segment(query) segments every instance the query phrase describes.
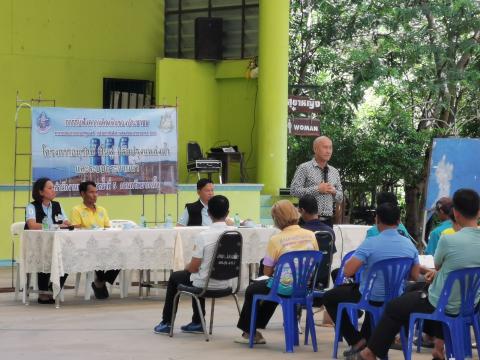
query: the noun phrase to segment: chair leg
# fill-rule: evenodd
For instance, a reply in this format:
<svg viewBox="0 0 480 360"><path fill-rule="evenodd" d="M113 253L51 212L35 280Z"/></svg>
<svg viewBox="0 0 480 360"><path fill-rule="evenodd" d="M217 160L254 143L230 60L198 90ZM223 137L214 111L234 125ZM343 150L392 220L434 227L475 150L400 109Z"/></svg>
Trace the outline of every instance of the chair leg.
<svg viewBox="0 0 480 360"><path fill-rule="evenodd" d="M177 292L174 298L173 303L172 314L171 319L171 323L169 336L171 337L173 336L173 332L176 315L181 292Z"/></svg>
<svg viewBox="0 0 480 360"><path fill-rule="evenodd" d="M406 351L404 354L405 360L411 360L413 349L413 344L415 332L415 327L417 320L418 322L422 321L421 319L417 319L413 317L411 317L409 323L409 328L407 342L407 346ZM417 326L419 326L418 323Z"/></svg>
<svg viewBox="0 0 480 360"><path fill-rule="evenodd" d="M29 296L30 278L31 274L27 273L26 276L24 283L23 299L23 303L26 305L29 305Z"/></svg>
<svg viewBox="0 0 480 360"><path fill-rule="evenodd" d="M423 339L423 320L419 320L417 323L417 353L420 353Z"/></svg>
<svg viewBox="0 0 480 360"><path fill-rule="evenodd" d="M463 341L464 346L463 349L465 358L472 358L472 342L470 330L470 324L465 323L461 325L463 329L463 333L464 333L463 337L464 343Z"/></svg>
<svg viewBox="0 0 480 360"><path fill-rule="evenodd" d="M255 295L254 295L253 299L251 316L250 319L250 323L249 342L249 347L253 349L255 335L256 333L256 328L257 308L257 304L258 302Z"/></svg>
<svg viewBox="0 0 480 360"><path fill-rule="evenodd" d="M201 322L205 337L205 341L209 341L209 339L206 326L204 317L202 311L201 305L198 297L193 294L188 293L190 294L187 295L193 296L194 300L195 299L197 307L199 314L201 314L200 318Z"/></svg>
<svg viewBox="0 0 480 360"><path fill-rule="evenodd" d="M297 331L295 329L296 325L294 308L291 303L285 300L282 304L284 327L284 331L286 347L286 353L292 353L293 351L294 343L294 339L297 335Z"/></svg>
<svg viewBox="0 0 480 360"><path fill-rule="evenodd" d="M476 314L475 313L472 325L473 326L475 339L477 346L477 351L479 359L480 359L480 319L478 315Z"/></svg>
<svg viewBox="0 0 480 360"><path fill-rule="evenodd" d="M81 277L81 273L76 273L75 286L75 296L77 297L79 292L79 288Z"/></svg>
<svg viewBox="0 0 480 360"><path fill-rule="evenodd" d="M15 301L17 301L19 296L20 286L20 267L18 262L15 263L16 271L15 288L15 298L14 296Z"/></svg>
<svg viewBox="0 0 480 360"><path fill-rule="evenodd" d="M138 279L139 285L139 298L142 299L143 299L143 289L142 285L143 279L143 270L139 270L139 281Z"/></svg>
<svg viewBox="0 0 480 360"><path fill-rule="evenodd" d="M235 301L239 316L240 316L241 310L239 304L238 299L236 295L237 294L232 294L233 297Z"/></svg>
<svg viewBox="0 0 480 360"><path fill-rule="evenodd" d="M451 329L446 323L442 323L445 345L445 358L448 359L455 358L455 348L454 350L455 345L452 338Z"/></svg>
<svg viewBox="0 0 480 360"><path fill-rule="evenodd" d="M146 269L146 281L148 285L147 289L146 290L146 296L149 297L150 295L151 276L151 273L149 268L147 271Z"/></svg>
<svg viewBox="0 0 480 360"><path fill-rule="evenodd" d="M215 298L212 298L211 303L211 310L210 321L209 334L212 335L213 323L214 316Z"/></svg>
<svg viewBox="0 0 480 360"><path fill-rule="evenodd" d="M309 331L311 335L312 345L314 352L318 352L318 348L316 336L316 332L313 313L312 303L309 304L307 304L306 309L306 331L305 329L306 336L305 342L308 343L307 334Z"/></svg>
<svg viewBox="0 0 480 360"><path fill-rule="evenodd" d="M333 348L332 358L337 359L338 345L341 334L341 327L342 315L343 311L346 311L342 305L339 305L338 307L336 320L335 321L335 332Z"/></svg>
<svg viewBox="0 0 480 360"><path fill-rule="evenodd" d="M94 282L94 277L93 272L86 272L85 275L85 285L84 296L84 300L90 300L91 296L91 288L90 284L93 280Z"/></svg>

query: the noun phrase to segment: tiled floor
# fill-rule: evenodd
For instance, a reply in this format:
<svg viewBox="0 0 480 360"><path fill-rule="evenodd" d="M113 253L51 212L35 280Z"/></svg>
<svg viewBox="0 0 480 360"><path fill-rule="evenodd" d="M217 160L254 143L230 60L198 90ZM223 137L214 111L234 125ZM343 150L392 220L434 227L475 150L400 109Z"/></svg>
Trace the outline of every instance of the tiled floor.
<svg viewBox="0 0 480 360"><path fill-rule="evenodd" d="M177 330L173 338L167 336L154 334L151 329L160 319L163 302L160 294L140 301L132 288L129 299L120 299L117 291L106 301L84 301L82 297L74 297L74 290L66 290L65 301L59 310L49 305L38 305L34 300L29 307L13 300L13 293L0 293L0 359L103 359L206 359L210 360L221 359L231 360L238 359L330 359L332 347L333 333L331 328L317 327L318 353L313 352L311 346L302 345L295 349L295 354L285 354L281 314L278 310L264 334L268 344L249 349L246 345L234 344L233 339L241 334L235 327L238 317L233 299L217 300L215 312L214 332L210 342L205 342L202 335L183 334ZM181 302L177 326L190 322L191 310L190 300L186 298ZM10 274L8 269L0 269L0 287L10 286ZM391 350L390 359L403 359L402 352ZM428 352L414 355L414 359L430 359Z"/></svg>

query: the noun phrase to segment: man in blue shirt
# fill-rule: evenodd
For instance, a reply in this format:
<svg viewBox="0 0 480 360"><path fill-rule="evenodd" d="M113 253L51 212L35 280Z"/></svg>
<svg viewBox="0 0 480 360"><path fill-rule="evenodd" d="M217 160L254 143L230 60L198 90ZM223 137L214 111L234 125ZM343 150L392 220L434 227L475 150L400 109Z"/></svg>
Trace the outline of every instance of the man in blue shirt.
<svg viewBox="0 0 480 360"><path fill-rule="evenodd" d="M441 233L445 230L452 227L453 224L449 216L449 214L453 204L451 199L447 197L441 197L436 203L435 207L436 213L441 223L434 229L430 233L426 250L425 249L425 254L434 255L440 238Z"/></svg>
<svg viewBox="0 0 480 360"><path fill-rule="evenodd" d="M453 207L455 217L462 229L454 234L441 236L434 259L435 267L437 271L433 271L425 276L428 281L433 281L428 290L428 294L422 291L416 291L408 292L388 303L380 321L370 339L365 349L350 358L367 360L387 357L388 350L396 334L400 331L401 327L407 325L411 314L416 312L431 313L435 311L441 293L449 273L459 269L480 266L480 230L477 226L478 216L480 205L480 197L474 190L466 189L460 189L453 195ZM449 314L458 314L460 305L459 287L453 287L446 309ZM442 325L437 322L425 321L423 330L430 335L443 339ZM437 349L432 355L436 358L444 358L444 354L438 353Z"/></svg>
<svg viewBox="0 0 480 360"><path fill-rule="evenodd" d="M376 197L376 205L377 207L384 203L390 203L398 206L397 198L394 193L388 192L379 192ZM416 242L408 232L404 225L400 221L397 228L400 235L404 236L408 238L416 245ZM366 234L366 238L376 236L380 233L376 225L375 225L368 229Z"/></svg>
<svg viewBox="0 0 480 360"><path fill-rule="evenodd" d="M376 222L380 234L376 236L365 239L345 265L344 271L345 275L351 277L363 266L364 270L359 284L345 284L328 291L324 297L324 304L331 318L336 320L338 304L344 302L358 302L366 286L366 277L373 264L382 260L404 257L412 258L413 262L411 277L416 281L420 270L417 250L409 239L399 234L397 230L400 219L400 209L392 203L384 203L376 208ZM370 317L367 317L363 324L360 332L352 325L346 313L343 313L341 331L347 342L352 348L344 353L345 357L355 353L364 348L369 337ZM379 306L383 303L384 291L383 281L376 281L372 289L371 304Z"/></svg>

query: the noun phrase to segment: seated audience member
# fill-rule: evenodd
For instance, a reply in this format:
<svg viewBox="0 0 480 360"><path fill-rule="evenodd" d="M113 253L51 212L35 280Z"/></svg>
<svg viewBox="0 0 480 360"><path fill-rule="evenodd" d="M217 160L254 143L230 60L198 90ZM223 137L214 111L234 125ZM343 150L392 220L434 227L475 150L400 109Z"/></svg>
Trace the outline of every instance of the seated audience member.
<svg viewBox="0 0 480 360"><path fill-rule="evenodd" d="M86 181L79 184L79 191L83 200L82 204L75 206L72 210L72 224L77 228L89 229L96 228L106 228L110 227L110 220L106 209L96 204L98 196L96 185L93 181ZM116 278L120 270L111 270L105 271L99 270L95 272L95 279L91 286L97 299L105 299L110 296L106 287L106 281L113 285Z"/></svg>
<svg viewBox="0 0 480 360"><path fill-rule="evenodd" d="M438 218L441 222L436 228L431 231L428 240L427 247L424 254L434 255L441 233L448 228L452 228L453 224L449 216L450 211L452 207L452 200L447 197L442 197L436 202L435 209Z"/></svg>
<svg viewBox="0 0 480 360"><path fill-rule="evenodd" d="M70 225L67 217L60 204L53 200L56 195L53 183L49 178L39 178L33 185L32 192L33 202L26 207L26 217L25 230L42 230L42 221L46 218L49 227L54 224L64 227ZM38 287L40 291L49 291L50 274L40 272L38 275ZM50 295L40 293L38 297L38 303L43 304L51 304L55 303L54 298ZM67 273L59 279L62 287L67 277Z"/></svg>
<svg viewBox="0 0 480 360"><path fill-rule="evenodd" d="M376 210L376 222L380 235L366 238L345 265L344 271L346 276L353 276L364 265L364 269L359 284L345 284L332 289L326 292L323 301L331 319L336 320L338 304L344 302L359 302L366 286L366 282L369 271L375 263L383 260L404 257L413 258L411 277L416 280L420 269L417 250L410 240L399 234L397 230L400 219L400 208L389 202L378 206ZM364 347L369 336L370 324L370 317L367 317L363 324L360 332L352 325L347 315L343 312L341 326L341 332L351 348L344 353L345 357L357 352ZM384 296L384 287L383 280L379 277L373 287L370 299L372 305L381 306Z"/></svg>
<svg viewBox="0 0 480 360"><path fill-rule="evenodd" d="M377 207L384 203L390 203L398 207L397 197L393 193L389 192L379 192L376 197L376 205ZM415 244L417 243L408 232L404 225L400 221L397 227L397 230L399 234L406 237L411 240ZM376 224L367 230L366 238L368 237L377 236L379 233L379 231Z"/></svg>
<svg viewBox="0 0 480 360"><path fill-rule="evenodd" d="M310 231L302 228L298 225L299 215L298 210L287 200L281 200L273 205L271 212L275 225L282 231L270 238L267 247L266 254L263 260L263 274L267 276L272 276L280 255L293 251L308 250L318 250L318 246L314 234ZM268 294L270 291L269 280L259 280L250 284L246 290L244 302L237 326L243 332L241 337L235 340L235 342L248 344L249 340L250 323L253 298L254 294ZM277 304L273 302L263 301L258 304L257 324L257 328L264 329L275 311ZM286 291L291 280L286 272L282 274L281 284L283 284ZM256 331L254 342L257 344L265 344L265 340L260 332Z"/></svg>
<svg viewBox="0 0 480 360"><path fill-rule="evenodd" d="M303 228L314 232L319 231L326 231L330 233L335 241L335 235L332 227L328 226L323 222L319 220L318 215L318 204L316 198L312 195L303 195L299 200L298 208L301 216L302 222L300 225Z"/></svg>
<svg viewBox="0 0 480 360"><path fill-rule="evenodd" d="M192 203L186 203L185 209L178 222L176 226L208 226L212 224L212 221L208 214L208 205L209 201L214 195L214 185L212 181L205 178L201 178L197 183L197 193L199 198L196 202Z"/></svg>
<svg viewBox="0 0 480 360"><path fill-rule="evenodd" d="M480 198L474 190L468 189L460 189L453 195L453 206L455 218L462 228L454 234L441 237L434 255L434 259L436 271L430 273L426 280L434 279L428 289L428 293L420 291L407 292L398 298L391 301L386 307L384 314L369 340L366 348L351 358L356 359L367 359L386 358L390 345L402 326L408 326L410 314L416 312L430 313L434 312L446 280L451 271L466 268L480 266L480 231L477 227L477 223L480 206ZM450 314L457 314L461 303L459 289L454 287L445 310ZM440 323L424 321L424 331L432 336L443 339L443 331ZM435 348L433 355L435 359L445 359L442 349Z"/></svg>
<svg viewBox="0 0 480 360"><path fill-rule="evenodd" d="M231 229L225 222L229 212L229 202L227 198L221 195L216 195L209 199L208 213L212 221L209 229L201 232L195 237L193 254L190 262L183 271L174 272L169 278L162 318L161 322L154 328L154 332L160 334L167 334L170 332L173 303L174 298L177 292L177 288L180 284L202 288L205 284L216 245L220 235L225 231ZM202 314L199 314L195 301L192 297L192 305L193 311L192 322L187 325L181 327L182 332L195 333L203 333L200 316L204 317L205 311L205 300L200 298L202 310ZM209 279L209 289L223 289L230 286L230 281Z"/></svg>
<svg viewBox="0 0 480 360"><path fill-rule="evenodd" d="M446 229L442 231L440 236L453 234L457 232L461 229L461 227L456 220L454 214L453 210L453 206L452 206L449 213L449 219L450 219L452 223L452 227Z"/></svg>

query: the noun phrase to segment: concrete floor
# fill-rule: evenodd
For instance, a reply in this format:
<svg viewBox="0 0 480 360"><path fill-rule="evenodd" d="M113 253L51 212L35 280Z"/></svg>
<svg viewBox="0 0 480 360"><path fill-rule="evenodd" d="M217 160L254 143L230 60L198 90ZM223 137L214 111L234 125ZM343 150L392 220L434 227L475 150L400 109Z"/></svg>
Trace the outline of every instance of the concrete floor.
<svg viewBox="0 0 480 360"><path fill-rule="evenodd" d="M241 334L235 327L238 317L233 299L216 300L214 328L210 342L205 342L202 335L184 334L179 331L179 326L189 322L191 315L190 299L185 298L181 301L176 329L173 339L167 336L154 334L151 329L159 322L163 304L161 293L141 301L135 294L135 288L131 288L130 297L126 299L120 299L116 289L110 299L99 301L93 300L88 302L79 297L74 297L74 290L66 290L65 301L60 309L55 309L53 305L38 305L33 294L31 306L25 306L19 301L15 302L13 293L0 293L0 359L86 359L90 360L101 359L203 359L270 359L331 359L333 332L331 328L317 327L318 354L313 352L311 346L299 345L293 354L285 354L281 313L278 309L268 328L263 333L267 341L267 345L259 345L249 350L248 345L234 344L233 339ZM0 288L10 286L10 274L8 269L0 269ZM403 359L402 352L393 350L389 354L391 359ZM425 351L421 354L415 354L414 359L430 359L429 352ZM339 353L346 347L342 343ZM207 313L209 310L209 302L207 302Z"/></svg>

